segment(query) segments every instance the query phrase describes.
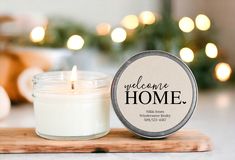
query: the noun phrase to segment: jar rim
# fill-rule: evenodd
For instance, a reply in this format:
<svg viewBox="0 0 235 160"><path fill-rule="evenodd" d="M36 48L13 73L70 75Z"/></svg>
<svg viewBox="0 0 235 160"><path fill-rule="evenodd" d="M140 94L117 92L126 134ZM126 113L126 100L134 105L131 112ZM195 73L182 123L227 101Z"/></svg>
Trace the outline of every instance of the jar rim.
<svg viewBox="0 0 235 160"><path fill-rule="evenodd" d="M52 71L51 72L47 72L41 73L38 74L33 77L33 85L34 89L37 89L42 90L46 88L46 90L54 88L59 85L63 85L66 88L71 81L70 79L72 71ZM100 72L84 71L78 71L77 74L77 78L78 78L74 83L75 87L81 89L81 86L85 88L95 89L102 88L108 86L110 86L111 80L111 76L108 75Z"/></svg>
<svg viewBox="0 0 235 160"><path fill-rule="evenodd" d="M60 76L58 75L70 76L71 72L72 71L52 71L48 72L45 72L37 74L33 76L33 81L38 80L47 80L43 78L45 78L50 76L51 78L55 78L52 76ZM86 71L77 71L78 77L78 81L81 80L89 80L87 79L82 79L81 76L78 75L81 74L79 75L84 74L90 74L90 75L92 74L96 76L98 78L88 79L91 80L98 80L96 81L101 80L108 79L111 77L108 75L100 72Z"/></svg>

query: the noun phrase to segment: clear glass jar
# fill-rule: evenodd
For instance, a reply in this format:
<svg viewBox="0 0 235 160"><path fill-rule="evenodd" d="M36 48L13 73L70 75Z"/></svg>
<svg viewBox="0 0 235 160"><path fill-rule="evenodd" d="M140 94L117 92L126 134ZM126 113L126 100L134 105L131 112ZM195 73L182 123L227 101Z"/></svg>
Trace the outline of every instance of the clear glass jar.
<svg viewBox="0 0 235 160"><path fill-rule="evenodd" d="M36 132L40 137L57 140L81 140L92 139L104 136L108 133L110 129L109 125L110 103L110 85L111 81L110 77L104 74L95 72L77 72L78 79L73 82L70 80L71 72L67 71L68 72L52 72L42 73L34 76L33 81L34 110L36 121Z"/></svg>

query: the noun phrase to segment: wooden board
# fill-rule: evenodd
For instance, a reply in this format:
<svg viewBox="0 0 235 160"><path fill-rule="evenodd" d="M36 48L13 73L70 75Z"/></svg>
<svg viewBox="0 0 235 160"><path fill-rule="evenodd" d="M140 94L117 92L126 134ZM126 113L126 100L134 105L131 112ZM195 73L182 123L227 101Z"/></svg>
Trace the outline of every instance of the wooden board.
<svg viewBox="0 0 235 160"><path fill-rule="evenodd" d="M98 139L86 141L58 141L48 140L38 137L35 133L33 128L0 128L0 153L46 153L69 152L133 152L194 152L207 151L211 150L212 145L209 138L203 134L197 131L189 130L181 130L167 138L159 140L150 140L144 139L137 137L125 129L112 129L110 133L106 136Z"/></svg>

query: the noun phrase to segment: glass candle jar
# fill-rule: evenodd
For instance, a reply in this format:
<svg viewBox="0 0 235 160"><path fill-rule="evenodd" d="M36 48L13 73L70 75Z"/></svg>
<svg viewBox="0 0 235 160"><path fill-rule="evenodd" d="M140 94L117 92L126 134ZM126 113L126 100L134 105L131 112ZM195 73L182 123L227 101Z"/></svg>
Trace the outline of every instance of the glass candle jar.
<svg viewBox="0 0 235 160"><path fill-rule="evenodd" d="M68 72L52 72L42 73L35 76L34 75L33 82L34 111L36 119L36 132L40 137L57 140L81 140L92 139L104 136L108 133L110 129L109 125L110 91L110 85L111 81L109 77L102 73L90 72L76 72L77 79L74 81L70 80L72 72L66 71Z"/></svg>

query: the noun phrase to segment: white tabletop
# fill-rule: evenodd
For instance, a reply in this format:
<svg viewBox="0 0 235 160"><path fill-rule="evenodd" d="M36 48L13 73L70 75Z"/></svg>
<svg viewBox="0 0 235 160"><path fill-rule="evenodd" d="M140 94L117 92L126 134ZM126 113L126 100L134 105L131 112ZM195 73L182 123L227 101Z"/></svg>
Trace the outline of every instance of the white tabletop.
<svg viewBox="0 0 235 160"><path fill-rule="evenodd" d="M189 122L184 128L190 128L199 130L204 133L208 135L212 140L214 145L214 149L210 152L192 153L70 153L48 154L0 154L0 160L55 160L53 159L62 160L67 159L71 160L75 159L84 160L100 159L105 160L141 160L146 159L151 160L162 159L160 160L177 159L183 160L185 159L196 160L200 159L227 160L235 160L235 127L234 123L235 119L235 89L233 88L231 89L217 90L200 93L199 100L199 105L192 118ZM10 115L5 119L0 122L0 127L32 127L35 125L33 113L33 109L32 104L24 104L26 105L13 106ZM115 114L111 110L111 127L123 127L117 118Z"/></svg>

